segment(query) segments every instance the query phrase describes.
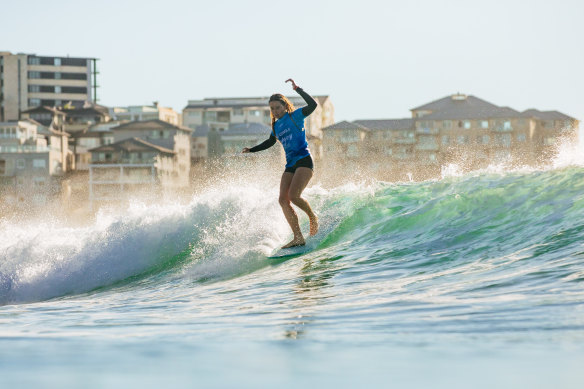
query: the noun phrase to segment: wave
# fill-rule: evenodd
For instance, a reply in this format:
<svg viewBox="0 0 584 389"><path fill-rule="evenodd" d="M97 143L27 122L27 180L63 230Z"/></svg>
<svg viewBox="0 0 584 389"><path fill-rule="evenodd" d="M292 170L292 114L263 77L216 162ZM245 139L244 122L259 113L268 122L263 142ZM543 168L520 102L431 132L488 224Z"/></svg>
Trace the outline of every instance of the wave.
<svg viewBox="0 0 584 389"><path fill-rule="evenodd" d="M561 261L581 257L584 234L584 168L569 163L567 167L544 170L501 172L488 171L447 175L441 180L424 182L349 184L332 190L313 185L305 193L329 232L317 248L337 257L353 258L356 272L362 264L382 263L421 273L447 268L529 258L541 261L558 261L557 267L565 266ZM85 227L67 227L56 221L23 224L8 220L1 221L0 229L0 305L42 301L57 297L85 293L141 277L172 275L202 281L232 278L271 265L266 256L289 236L290 232L277 202L278 189L243 185L234 188L227 185L197 194L189 204L169 204L149 205L136 203L122 213L100 212L93 224ZM365 277L375 275L370 267L364 266ZM578 279L583 276L567 270L567 277ZM307 229L307 220L303 218L303 228Z"/></svg>

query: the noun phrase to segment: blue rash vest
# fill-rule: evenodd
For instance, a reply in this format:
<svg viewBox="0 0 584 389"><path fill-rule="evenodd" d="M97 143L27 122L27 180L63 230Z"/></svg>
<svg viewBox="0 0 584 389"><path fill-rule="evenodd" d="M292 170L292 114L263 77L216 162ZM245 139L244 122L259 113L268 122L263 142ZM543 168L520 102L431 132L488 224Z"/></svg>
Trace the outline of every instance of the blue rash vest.
<svg viewBox="0 0 584 389"><path fill-rule="evenodd" d="M284 148L286 157L286 168L291 167L299 160L310 155L310 151L308 146L304 124L305 115L300 107L291 113L287 113L275 122L273 132L275 136L281 143Z"/></svg>

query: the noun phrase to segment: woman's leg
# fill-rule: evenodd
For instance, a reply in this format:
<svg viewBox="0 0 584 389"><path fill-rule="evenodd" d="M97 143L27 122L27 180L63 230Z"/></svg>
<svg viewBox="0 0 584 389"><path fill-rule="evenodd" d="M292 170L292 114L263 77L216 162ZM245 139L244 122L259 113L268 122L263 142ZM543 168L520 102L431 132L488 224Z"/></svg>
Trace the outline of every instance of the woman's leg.
<svg viewBox="0 0 584 389"><path fill-rule="evenodd" d="M310 223L310 234L311 236L316 234L318 230L318 219L312 210L308 202L301 197L303 191L314 174L311 168L299 167L294 174L291 183L289 187L288 196L293 204L297 206L301 209L308 215Z"/></svg>
<svg viewBox="0 0 584 389"><path fill-rule="evenodd" d="M293 232L294 236L292 241L283 246L283 248L291 247L305 244L305 241L301 231L296 213L292 207L290 202L289 191L295 175L296 173L284 172L281 179L279 201L286 219L288 222Z"/></svg>

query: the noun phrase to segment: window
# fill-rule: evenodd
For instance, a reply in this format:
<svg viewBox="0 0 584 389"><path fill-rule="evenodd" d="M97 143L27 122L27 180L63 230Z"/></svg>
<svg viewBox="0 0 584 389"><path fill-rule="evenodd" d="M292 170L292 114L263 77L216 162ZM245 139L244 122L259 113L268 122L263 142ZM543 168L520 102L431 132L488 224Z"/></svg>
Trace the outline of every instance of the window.
<svg viewBox="0 0 584 389"><path fill-rule="evenodd" d="M509 121L504 121L503 125L503 129L506 130L510 130L512 129L511 122Z"/></svg>
<svg viewBox="0 0 584 389"><path fill-rule="evenodd" d="M58 73L60 74L60 78L64 79L79 80L87 80L87 74L85 73Z"/></svg>
<svg viewBox="0 0 584 389"><path fill-rule="evenodd" d="M526 135L524 134L517 134L517 140L518 142L522 142L522 143L526 141Z"/></svg>
<svg viewBox="0 0 584 389"><path fill-rule="evenodd" d="M466 119L463 123L464 125L464 129L470 129L471 127L471 122L467 120Z"/></svg>
<svg viewBox="0 0 584 389"><path fill-rule="evenodd" d="M27 60L28 65L40 65L41 63L40 58L38 57L34 57L30 56L29 58L28 56L28 62Z"/></svg>
<svg viewBox="0 0 584 389"><path fill-rule="evenodd" d="M57 66L61 66L61 59L59 58L55 58L54 61L54 65Z"/></svg>
<svg viewBox="0 0 584 389"><path fill-rule="evenodd" d="M217 120L217 112L213 111L206 111L204 114L204 119L207 121L213 121Z"/></svg>
<svg viewBox="0 0 584 389"><path fill-rule="evenodd" d="M55 86L54 89L54 93L62 93L61 91L61 87L59 86Z"/></svg>
<svg viewBox="0 0 584 389"><path fill-rule="evenodd" d="M41 77L41 73L37 71L29 71L28 74L28 78L31 79L40 79Z"/></svg>
<svg viewBox="0 0 584 389"><path fill-rule="evenodd" d="M55 92L58 93L67 93L86 94L87 92L87 88L85 87L77 87L65 86L63 87L57 87L59 88L63 91L61 92Z"/></svg>
<svg viewBox="0 0 584 389"><path fill-rule="evenodd" d="M62 77L61 78L61 73L59 72L55 72L54 78L57 79L61 79Z"/></svg>
<svg viewBox="0 0 584 389"><path fill-rule="evenodd" d="M189 117L200 118L201 116L201 111L189 111L188 114Z"/></svg>
<svg viewBox="0 0 584 389"><path fill-rule="evenodd" d="M260 111L258 110L249 110L248 113L249 116L260 116Z"/></svg>
<svg viewBox="0 0 584 389"><path fill-rule="evenodd" d="M511 134L500 134L502 135L497 135L495 140L497 145L506 147L510 147L511 143Z"/></svg>
<svg viewBox="0 0 584 389"><path fill-rule="evenodd" d="M36 168L46 168L46 160L44 159L34 159L33 162L33 167Z"/></svg>
<svg viewBox="0 0 584 389"><path fill-rule="evenodd" d="M481 128L484 129L488 129L489 127L489 122L487 120L483 120L482 122L481 120Z"/></svg>
<svg viewBox="0 0 584 389"><path fill-rule="evenodd" d="M40 92L41 88L39 85L29 85L28 90L29 93L36 93Z"/></svg>
<svg viewBox="0 0 584 389"><path fill-rule="evenodd" d="M64 66L87 66L87 59L79 58L60 58L61 64Z"/></svg>
<svg viewBox="0 0 584 389"><path fill-rule="evenodd" d="M25 167L25 160L23 159L17 159L17 169L24 169Z"/></svg>
<svg viewBox="0 0 584 389"><path fill-rule="evenodd" d="M468 136L459 135L458 137L457 135L457 143L460 144L467 144L468 142Z"/></svg>
<svg viewBox="0 0 584 389"><path fill-rule="evenodd" d="M443 135L442 138L442 145L448 145L450 142L450 136L446 135Z"/></svg>
<svg viewBox="0 0 584 389"><path fill-rule="evenodd" d="M451 129L452 127L452 121L450 120L444 120L443 123L443 129Z"/></svg>

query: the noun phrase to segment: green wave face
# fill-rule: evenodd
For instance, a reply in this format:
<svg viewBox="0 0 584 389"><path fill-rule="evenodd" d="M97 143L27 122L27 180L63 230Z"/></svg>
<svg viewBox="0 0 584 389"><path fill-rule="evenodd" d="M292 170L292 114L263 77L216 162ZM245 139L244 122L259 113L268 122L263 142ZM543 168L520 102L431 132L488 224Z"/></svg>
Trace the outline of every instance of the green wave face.
<svg viewBox="0 0 584 389"><path fill-rule="evenodd" d="M584 169L572 167L563 169L525 173L477 174L418 183L349 185L334 189L310 188L304 193L320 217L322 232L315 241L313 250L292 260L322 258L345 263L354 271L369 276L379 270L398 269L423 273L452 269L462 271L469 264L491 263L488 271L495 271L492 262L524 260L551 261L571 260L582 256L581 243L584 236ZM285 261L267 259L268 254L287 240L291 234L277 202L277 188L264 189L241 187L212 191L196 196L190 204L183 206L146 206L130 214L112 218L85 229L61 228L58 235L63 237L39 246L35 239L40 227L3 225L8 239L0 249L0 304L39 301L66 295L106 290L112 287L139 287L164 282L173 277L188 278L201 282L233 279L269 266L277 266ZM302 229L307 230L307 219L301 214Z"/></svg>

